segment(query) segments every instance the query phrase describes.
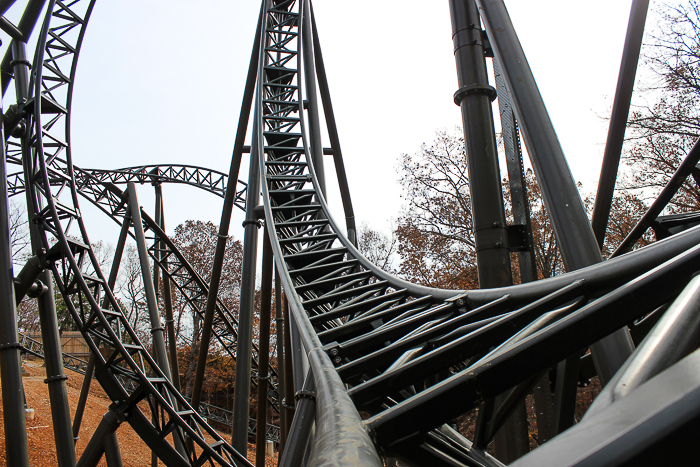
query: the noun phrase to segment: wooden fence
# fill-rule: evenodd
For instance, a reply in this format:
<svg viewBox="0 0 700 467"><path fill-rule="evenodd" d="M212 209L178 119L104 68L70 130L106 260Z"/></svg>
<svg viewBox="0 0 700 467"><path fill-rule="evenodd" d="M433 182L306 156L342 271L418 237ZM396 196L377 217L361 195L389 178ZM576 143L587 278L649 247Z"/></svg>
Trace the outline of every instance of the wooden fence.
<svg viewBox="0 0 700 467"><path fill-rule="evenodd" d="M85 342L80 332L76 331L63 331L60 336L62 351L64 353L87 360L90 354L89 348ZM42 343L42 338L41 333L35 333L28 333L29 337Z"/></svg>

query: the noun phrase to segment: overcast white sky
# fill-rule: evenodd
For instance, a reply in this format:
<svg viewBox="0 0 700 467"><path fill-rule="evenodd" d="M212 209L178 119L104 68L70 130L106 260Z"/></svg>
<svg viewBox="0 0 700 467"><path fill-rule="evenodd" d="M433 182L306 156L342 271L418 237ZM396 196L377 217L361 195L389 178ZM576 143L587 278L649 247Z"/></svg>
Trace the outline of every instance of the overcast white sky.
<svg viewBox="0 0 700 467"><path fill-rule="evenodd" d="M110 168L159 163L177 163L203 166L227 172L259 7L256 1L121 0L96 2L81 55L74 99L73 134L75 164L91 168ZM405 1L399 2L315 0L314 6L357 219L385 231L402 208L396 166L399 154L416 152L424 142L430 143L436 130L460 125L460 112L451 99L457 85L447 1ZM606 135L607 115L613 98L631 0L574 2L532 0L506 2L511 16L576 179L591 191L596 185ZM188 218L220 222L221 199L184 187L165 187L166 219L169 230ZM82 203L81 207L88 218L91 240L117 241L117 230L107 227L103 216ZM152 188L146 184L139 188L140 203L152 212ZM230 233L241 239L240 217L235 219ZM338 197L332 190L329 195L331 205L339 207ZM334 166L328 158L326 168Z"/></svg>

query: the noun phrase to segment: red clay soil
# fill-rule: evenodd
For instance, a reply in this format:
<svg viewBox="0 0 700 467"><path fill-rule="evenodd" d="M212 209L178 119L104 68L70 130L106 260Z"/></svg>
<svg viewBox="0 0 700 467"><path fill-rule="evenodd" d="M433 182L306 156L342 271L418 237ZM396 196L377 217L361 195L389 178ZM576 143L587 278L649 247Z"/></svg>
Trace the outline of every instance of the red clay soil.
<svg viewBox="0 0 700 467"><path fill-rule="evenodd" d="M40 467L55 467L57 463L47 386L43 381L46 376L41 360L27 362L23 367L31 374L23 378L28 407L34 409L34 418L27 421L27 431L30 465ZM102 389L93 381L76 447L77 458L79 458L103 416L107 412L110 401ZM148 448L127 423L123 423L117 431L124 467L142 467L151 465L151 452ZM68 396L72 416L76 407L84 375L66 369ZM0 393L0 466L7 466L5 446L5 432L3 424L1 397ZM278 465L276 457L266 459L266 467L272 467ZM249 445L248 457L254 464L255 454L253 445ZM231 435L222 433L223 438L228 439ZM103 458L99 465L106 466ZM165 465L161 461L157 465Z"/></svg>

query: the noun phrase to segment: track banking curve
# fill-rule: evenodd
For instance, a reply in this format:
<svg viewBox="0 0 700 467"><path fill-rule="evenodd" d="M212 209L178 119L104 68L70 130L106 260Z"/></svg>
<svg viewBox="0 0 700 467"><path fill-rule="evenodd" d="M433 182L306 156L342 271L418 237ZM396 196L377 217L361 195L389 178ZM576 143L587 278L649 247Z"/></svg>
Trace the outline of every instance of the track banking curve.
<svg viewBox="0 0 700 467"><path fill-rule="evenodd" d="M700 227L616 259L540 282L490 290L450 291L418 286L385 273L364 258L331 217L316 169L321 151L311 58L312 20L310 1L264 0L251 151L252 162L259 164L259 179L248 181L253 188L260 182L267 231L291 314L302 342L304 362L294 362L295 372L308 367L302 399L314 400L316 429L310 447L308 465L381 465L380 456L398 457L419 465L502 465L484 452L512 406L543 372L624 326L651 315L657 319L686 287L698 270ZM8 143L8 160L24 160L28 171L33 213L43 235L45 257L74 320L97 360L95 376L114 403L110 410L120 422L126 420L167 465L250 465L244 457L221 438L175 389L127 323L97 263L79 209L78 192L89 186L103 211L113 214L125 209L125 198L112 179L80 185L80 180L94 180L72 164L70 140L71 97L78 53L94 1L78 0L69 4L51 0L33 66L29 144ZM456 417L510 390L510 394L470 441L449 426ZM86 262L97 272L95 278L82 274ZM550 445L559 447L566 437L558 437ZM143 221L158 234L156 225ZM147 177L136 169L133 176Z"/></svg>

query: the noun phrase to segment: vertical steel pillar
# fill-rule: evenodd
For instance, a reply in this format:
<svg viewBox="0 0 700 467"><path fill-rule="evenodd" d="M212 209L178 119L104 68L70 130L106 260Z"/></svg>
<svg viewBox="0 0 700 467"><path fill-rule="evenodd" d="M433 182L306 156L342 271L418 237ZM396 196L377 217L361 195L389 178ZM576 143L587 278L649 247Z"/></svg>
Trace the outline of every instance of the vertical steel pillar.
<svg viewBox="0 0 700 467"><path fill-rule="evenodd" d="M308 133L310 141L310 151L313 170L314 170L323 196L327 196L326 188L322 145L316 83L316 74L314 60L313 38L311 25L310 0L302 0L301 8L301 52L303 64L303 75L305 83L305 96L308 103Z"/></svg>
<svg viewBox="0 0 700 467"><path fill-rule="evenodd" d="M304 465L302 461L306 452L315 418L316 405L315 394L315 383L312 373L309 371L301 388L298 393L299 399L290 430L287 448L281 455L279 463L279 467L293 467Z"/></svg>
<svg viewBox="0 0 700 467"><path fill-rule="evenodd" d="M610 122L591 223L599 248L603 246L614 190L631 100L644 31L645 22L649 4L649 0L633 0L628 25Z"/></svg>
<svg viewBox="0 0 700 467"><path fill-rule="evenodd" d="M599 248L587 217L578 191L524 53L502 0L485 1L477 0L494 52L499 60L508 86L512 94L514 110L518 119L529 154L542 191L566 269L570 271L594 264L602 260ZM629 331L625 328L612 334L591 347L596 368L602 384L606 383L631 354L633 346Z"/></svg>
<svg viewBox="0 0 700 467"><path fill-rule="evenodd" d="M265 467L265 447L267 424L267 403L269 354L270 336L272 283L273 265L273 253L268 230L264 229L262 268L261 273L262 277L260 295L260 322L258 372L257 400L256 447L256 467Z"/></svg>
<svg viewBox="0 0 700 467"><path fill-rule="evenodd" d="M180 391L179 365L177 355L177 346L174 327L174 320L172 303L171 280L164 273L163 278L163 297L166 319L166 330L168 337L168 344L170 356L170 362L172 381L175 388ZM164 211L162 189L161 182L154 183L156 198L156 223L165 233ZM159 262L162 258L161 243L157 238L155 248L155 255ZM158 289L158 274L159 268L154 267L154 280L157 291Z"/></svg>
<svg viewBox="0 0 700 467"><path fill-rule="evenodd" d="M282 291L279 273L275 265L275 312L277 336L277 349L278 399L280 422L280 437L279 452L283 452L286 441L287 432L286 431L286 411L284 402L286 397L285 384L286 384L285 373L284 334L285 320L282 309Z"/></svg>
<svg viewBox="0 0 700 467"><path fill-rule="evenodd" d="M0 219L0 374L2 385L3 412L6 458L8 463L20 467L25 467L29 466L23 391L21 376L20 345L18 341L11 247L8 206L7 179L5 160L5 139L2 125L0 125L0 155L2 159L0 163ZM3 102L0 97L0 110Z"/></svg>
<svg viewBox="0 0 700 467"><path fill-rule="evenodd" d="M72 428L74 438L76 442L79 437L79 432L90 388L96 360L95 356L91 352L88 363L74 417ZM124 219L115 251L107 285L110 290L114 290L123 253L130 226L131 216L127 209L125 213Z"/></svg>
<svg viewBox="0 0 700 467"><path fill-rule="evenodd" d="M135 184L130 182L127 190L129 198L129 207L134 228L139 258L141 267L148 310L151 322L151 331L155 356L158 364L167 378L173 380L168 362L163 329L157 303L154 285L150 273L150 264L147 249L141 214L136 191Z"/></svg>
<svg viewBox="0 0 700 467"><path fill-rule="evenodd" d="M454 49L459 87L454 97L455 103L461 106L471 195L479 282L481 289L512 285L512 275L499 166L491 102L496 96L496 90L488 84L483 38L478 11L474 0L450 0ZM496 436L497 457L504 462L511 462L529 451L524 404L520 405Z"/></svg>
<svg viewBox="0 0 700 467"><path fill-rule="evenodd" d="M140 209L137 196L135 184L130 181L127 191L129 199L129 205L137 246L148 309L151 322L151 332L155 357L157 363L168 380L172 381L172 376L168 360L163 329L158 308L154 285L150 273L150 262L148 257L147 248ZM181 455L186 456L186 451L180 435L174 435L173 437L176 448Z"/></svg>
<svg viewBox="0 0 700 467"><path fill-rule="evenodd" d="M27 42L36 24L46 2L46 0L29 0L25 8L17 27L23 33L25 43ZM13 49L17 41L13 39L1 62L0 67L1 70L0 75L2 91L3 96L8 89L11 80L14 76L14 70L15 64L12 63L14 59L13 54Z"/></svg>
<svg viewBox="0 0 700 467"><path fill-rule="evenodd" d="M289 436L291 425L295 410L294 395L294 374L292 364L292 353L290 317L289 307L285 297L283 305L284 321L284 351L285 357L284 361L285 397L283 407L286 412L286 423L284 429L287 436Z"/></svg>
<svg viewBox="0 0 700 467"><path fill-rule="evenodd" d="M258 70L264 10L264 2L262 2L256 33L241 106L226 190L225 194L214 259L202 326L202 333L192 392L192 406L197 410L199 406L209 345L211 338L213 321L227 242L232 210L234 206L236 194L236 186L243 152L243 148L255 90L255 86ZM250 187L247 192L250 196Z"/></svg>
<svg viewBox="0 0 700 467"><path fill-rule="evenodd" d="M509 91L507 87L497 59L493 58L493 63L504 146L509 181L511 206L514 224L524 226L528 244L528 250L517 252L521 282L525 283L537 280L537 271L529 203L518 127L512 107ZM547 371L533 387L538 431L538 441L540 445L551 437L552 405L549 375Z"/></svg>
<svg viewBox="0 0 700 467"><path fill-rule="evenodd" d="M83 452L79 461L76 467L91 467L97 465L105 451L106 443L109 443L108 439L114 435L116 431L124 420L126 415L111 408L103 417L95 431L90 441ZM113 445L108 448L113 448Z"/></svg>
<svg viewBox="0 0 700 467"><path fill-rule="evenodd" d="M66 466L73 467L76 461L71 425L71 420L62 357L61 345L57 319L53 283L50 272L46 270L39 274L38 280L48 287L46 291L37 298L38 309L41 326L42 338L48 387L58 464L62 467ZM28 73L29 63L26 58L26 43L13 41L11 46L13 58L15 84L18 103L26 103L28 96ZM21 139L24 174L26 183L27 211L29 219L33 219L37 214L32 199L30 182L36 169L32 165L32 144L26 132ZM42 235L37 224L30 221L29 225L32 254L39 255L44 253Z"/></svg>
<svg viewBox="0 0 700 467"><path fill-rule="evenodd" d="M259 221L256 216L256 208L259 202L260 188L259 145L253 144L251 150L246 206L246 218L244 222L244 239L238 333L236 371L232 427L232 446L241 453L245 453L247 449L247 443L250 400L250 385L252 350L252 340L257 252ZM258 117L256 112L253 127L254 142L258 131L263 131L258 126Z"/></svg>
<svg viewBox="0 0 700 467"><path fill-rule="evenodd" d="M503 199L491 102L496 96L496 90L488 84L488 79L478 12L473 0L450 0L453 33L459 88L455 95L455 103L461 106L472 203L479 281L481 289L511 285L512 281Z"/></svg>

